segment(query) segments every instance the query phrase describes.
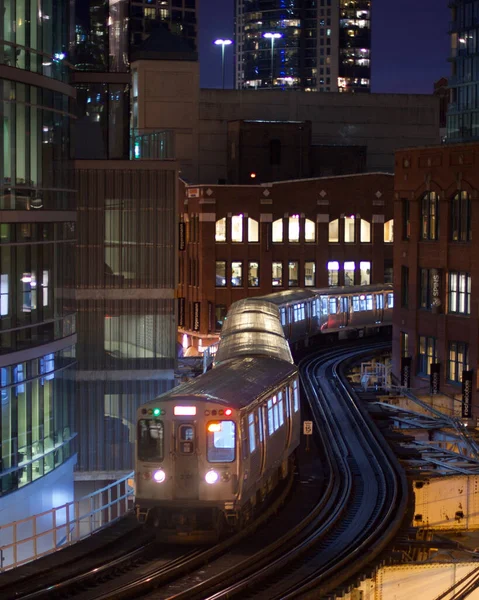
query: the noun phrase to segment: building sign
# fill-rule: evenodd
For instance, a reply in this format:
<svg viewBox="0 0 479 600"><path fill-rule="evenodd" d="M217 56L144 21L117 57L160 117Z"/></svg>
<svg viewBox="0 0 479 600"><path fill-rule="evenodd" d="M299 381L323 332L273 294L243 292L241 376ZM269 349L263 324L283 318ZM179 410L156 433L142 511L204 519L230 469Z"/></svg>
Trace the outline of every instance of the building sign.
<svg viewBox="0 0 479 600"><path fill-rule="evenodd" d="M440 363L431 363L430 386L430 394L435 395L439 393L440 389Z"/></svg>
<svg viewBox="0 0 479 600"><path fill-rule="evenodd" d="M410 388L411 372L412 357L408 357L401 357L401 381L400 385L403 387Z"/></svg>
<svg viewBox="0 0 479 600"><path fill-rule="evenodd" d="M441 297L440 299L441 291L441 274L440 270L436 269L432 269L431 272L431 292L432 308L437 311L441 305Z"/></svg>
<svg viewBox="0 0 479 600"><path fill-rule="evenodd" d="M188 188L187 191L187 197L190 198L199 198L200 196L200 188L196 187L194 188Z"/></svg>
<svg viewBox="0 0 479 600"><path fill-rule="evenodd" d="M468 370L462 372L462 418L472 418L472 401L473 379L473 370Z"/></svg>
<svg viewBox="0 0 479 600"><path fill-rule="evenodd" d="M184 297L180 297L179 299L178 297L178 326L180 327L184 327L185 325L185 299Z"/></svg>
<svg viewBox="0 0 479 600"><path fill-rule="evenodd" d="M200 331L200 315L201 303L199 302L194 302L193 305L193 330L196 331Z"/></svg>
<svg viewBox="0 0 479 600"><path fill-rule="evenodd" d="M179 251L184 251L186 246L186 223L184 222L180 222L179 225L179 235L178 242L179 246L178 247Z"/></svg>

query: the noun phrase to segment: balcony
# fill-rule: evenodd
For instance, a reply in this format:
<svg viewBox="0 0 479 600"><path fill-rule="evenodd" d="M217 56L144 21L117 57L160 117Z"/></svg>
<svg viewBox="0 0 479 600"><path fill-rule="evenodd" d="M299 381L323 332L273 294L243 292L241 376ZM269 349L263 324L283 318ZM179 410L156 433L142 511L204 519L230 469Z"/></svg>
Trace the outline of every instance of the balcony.
<svg viewBox="0 0 479 600"><path fill-rule="evenodd" d="M130 159L135 160L174 160L175 156L174 137L174 130L156 130L151 131L137 130L130 130Z"/></svg>

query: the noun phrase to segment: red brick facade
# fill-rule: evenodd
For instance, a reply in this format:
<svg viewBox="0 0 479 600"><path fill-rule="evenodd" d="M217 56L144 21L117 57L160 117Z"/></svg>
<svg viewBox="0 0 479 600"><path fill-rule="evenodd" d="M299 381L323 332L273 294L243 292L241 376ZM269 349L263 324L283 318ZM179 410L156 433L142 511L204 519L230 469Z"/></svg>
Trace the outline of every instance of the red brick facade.
<svg viewBox="0 0 479 600"><path fill-rule="evenodd" d="M393 240L393 179L391 175L374 173L274 183L252 186L187 186L180 183L180 243L178 303L179 311L180 341L185 341L185 346L206 346L216 340L223 316L232 302L246 297L263 295L293 287L327 287L331 283L343 284L380 283L392 278ZM282 229L283 240L278 240Z"/></svg>
<svg viewBox="0 0 479 600"><path fill-rule="evenodd" d="M462 371L473 370L472 414L479 417L479 410L474 406L477 393L479 266L479 144L462 144L399 150L396 155L395 186L395 204L394 285L396 292L394 319L393 359L395 376L401 378L401 357L410 356L411 386L423 393L429 394L431 363L439 363L439 390L450 397L450 411L457 415L468 416L462 409Z"/></svg>

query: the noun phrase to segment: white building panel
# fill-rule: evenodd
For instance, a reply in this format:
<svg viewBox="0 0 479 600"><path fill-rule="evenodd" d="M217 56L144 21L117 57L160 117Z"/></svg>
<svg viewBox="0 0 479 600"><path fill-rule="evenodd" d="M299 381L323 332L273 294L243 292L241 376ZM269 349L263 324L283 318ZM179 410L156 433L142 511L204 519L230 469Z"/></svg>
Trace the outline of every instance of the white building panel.
<svg viewBox="0 0 479 600"><path fill-rule="evenodd" d="M425 527L435 530L466 530L479 528L479 476L463 476L442 477L435 479L414 482L413 487L415 495L415 512L412 525L416 527Z"/></svg>
<svg viewBox="0 0 479 600"><path fill-rule="evenodd" d="M478 562L470 563L443 563L420 565L403 565L381 568L374 579L368 579L361 583L360 587L344 596L344 600L435 600L439 597L443 600L453 600L457 591L474 578L478 568ZM479 600L479 589L475 589L467 596L468 600ZM464 579L455 591L451 589Z"/></svg>

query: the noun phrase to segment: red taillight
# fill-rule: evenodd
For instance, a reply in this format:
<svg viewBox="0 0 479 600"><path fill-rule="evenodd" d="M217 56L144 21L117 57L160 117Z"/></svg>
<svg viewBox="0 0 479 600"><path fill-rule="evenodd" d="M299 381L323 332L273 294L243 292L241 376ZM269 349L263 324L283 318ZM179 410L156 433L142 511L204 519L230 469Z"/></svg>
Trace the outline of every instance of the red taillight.
<svg viewBox="0 0 479 600"><path fill-rule="evenodd" d="M225 415L227 416L231 416L232 414L232 409L226 409L225 411Z"/></svg>

